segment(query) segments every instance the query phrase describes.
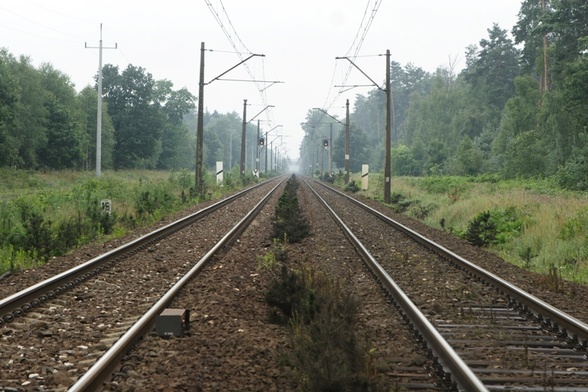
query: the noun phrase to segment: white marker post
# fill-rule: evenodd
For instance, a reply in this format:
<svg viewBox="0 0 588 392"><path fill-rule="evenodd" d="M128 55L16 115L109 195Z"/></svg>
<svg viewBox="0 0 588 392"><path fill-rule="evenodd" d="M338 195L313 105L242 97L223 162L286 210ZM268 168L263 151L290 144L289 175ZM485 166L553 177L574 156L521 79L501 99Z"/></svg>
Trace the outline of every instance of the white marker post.
<svg viewBox="0 0 588 392"><path fill-rule="evenodd" d="M223 162L221 161L217 161L216 164L216 178L217 184L221 184L222 186L223 180Z"/></svg>
<svg viewBox="0 0 588 392"><path fill-rule="evenodd" d="M362 164L362 181L361 179L362 186L361 190L368 190L368 183L369 165L367 164Z"/></svg>

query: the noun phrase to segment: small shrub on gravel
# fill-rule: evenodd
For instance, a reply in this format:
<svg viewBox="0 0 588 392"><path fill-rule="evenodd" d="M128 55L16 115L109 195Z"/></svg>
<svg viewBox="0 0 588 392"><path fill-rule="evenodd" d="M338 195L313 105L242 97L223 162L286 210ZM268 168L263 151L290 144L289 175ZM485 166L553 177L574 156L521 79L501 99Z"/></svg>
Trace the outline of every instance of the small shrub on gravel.
<svg viewBox="0 0 588 392"><path fill-rule="evenodd" d="M299 206L297 195L298 183L296 177L292 176L288 181L284 192L278 201L275 213L273 228L274 227L273 238L283 238L287 237L289 242L294 243L299 242L310 234L308 222L302 213Z"/></svg>
<svg viewBox="0 0 588 392"><path fill-rule="evenodd" d="M351 180L345 187L344 189L346 192L350 192L354 193L359 192L360 189L355 180Z"/></svg>
<svg viewBox="0 0 588 392"><path fill-rule="evenodd" d="M286 246L287 242L286 237L283 242L274 237L272 245L268 251L264 255L258 256L258 269L272 270L276 269L280 264L286 260L287 256L287 250Z"/></svg>
<svg viewBox="0 0 588 392"><path fill-rule="evenodd" d="M294 369L295 378L302 391L374 391L383 390L377 379L374 365L370 359L370 350L364 348L356 331L357 317L359 309L358 301L351 292L343 289L341 282L307 267L296 272L282 265L280 273L269 289L266 296L268 303L279 310L273 316L282 323L287 322L290 328L291 351L286 354L288 364Z"/></svg>

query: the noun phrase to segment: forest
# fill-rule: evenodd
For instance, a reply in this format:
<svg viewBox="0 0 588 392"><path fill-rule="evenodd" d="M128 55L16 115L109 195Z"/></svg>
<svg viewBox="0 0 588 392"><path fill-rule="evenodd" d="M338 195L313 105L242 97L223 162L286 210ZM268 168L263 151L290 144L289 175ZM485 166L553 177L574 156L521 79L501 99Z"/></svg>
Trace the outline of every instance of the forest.
<svg viewBox="0 0 588 392"><path fill-rule="evenodd" d="M393 61L391 65L392 115L391 127L392 151L392 175L403 176L455 175L464 176L493 175L502 178L532 178L555 177L563 188L588 191L588 3L584 0L524 0L521 5L518 21L510 33L496 24L488 28L488 36L465 50L466 67L458 73L452 61L431 74L413 64L402 65ZM356 94L350 116L350 172L360 172L362 164L370 164L370 172L383 172L386 98L383 92L375 88L364 95ZM305 138L301 148L302 167L323 168L323 139L330 136L331 123L333 131L333 166L344 168L345 146L344 126L318 110L309 109L304 124ZM336 118L343 124L346 118Z"/></svg>
<svg viewBox="0 0 588 392"><path fill-rule="evenodd" d="M456 175L473 176L490 174L505 178L555 177L564 188L588 191L588 3L584 0L526 0L521 3L517 24L509 31L495 25L488 28L488 36L464 49L466 67L458 72L454 59L431 74L414 64L391 63L392 117L392 174L398 176ZM35 68L29 57L16 58L5 49L0 49L0 166L30 170L92 170L95 164L97 87L88 85L78 93L68 77L48 63ZM153 169L168 170L193 169L195 164L196 97L184 88L176 90L170 80L157 80L143 67L132 65L123 70L107 63L103 68L102 162L103 169ZM364 95L354 95L350 117L350 170L360 172L362 164L368 163L372 172L384 171L385 94L375 88ZM238 113L205 112L204 164L211 169L218 159L230 167L239 163L242 121ZM319 151L325 154L324 141L333 127L332 153L334 168L344 167L345 145L343 127L321 111L309 109L301 126L306 134L300 149L301 168L319 165ZM247 166L252 167L257 144L255 124L251 123L247 135Z"/></svg>

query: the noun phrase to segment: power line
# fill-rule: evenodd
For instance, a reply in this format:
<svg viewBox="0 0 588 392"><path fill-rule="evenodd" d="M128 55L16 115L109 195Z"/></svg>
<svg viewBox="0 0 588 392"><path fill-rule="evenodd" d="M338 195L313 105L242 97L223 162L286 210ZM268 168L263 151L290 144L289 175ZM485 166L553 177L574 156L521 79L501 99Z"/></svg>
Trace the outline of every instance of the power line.
<svg viewBox="0 0 588 392"><path fill-rule="evenodd" d="M94 24L97 22L93 20L89 20L76 17L57 11L48 7L43 4L37 4L37 3L30 0L27 0L28 3L36 7L41 8L48 11L53 13L70 19L79 21L87 23Z"/></svg>
<svg viewBox="0 0 588 392"><path fill-rule="evenodd" d="M243 49L248 53L252 53L247 47L241 39L232 23L222 0L218 0L220 7L229 27L231 31L230 33L222 18L214 7L210 0L204 0L228 40L235 51L240 60L243 61ZM258 91L263 105L267 107L267 95L265 86L261 86L256 80L259 80L253 74L247 63L243 65ZM265 70L264 63L262 60L262 75L261 80L265 80ZM269 122L270 118L273 113L271 110L266 115ZM242 49L240 49L235 41L235 38L239 42Z"/></svg>
<svg viewBox="0 0 588 392"><path fill-rule="evenodd" d="M347 56L354 60L359 57L359 53L363 44L364 43L370 28L382 2L382 0L375 0L372 6L371 0L368 0L361 21L354 39L347 53ZM341 85L343 86L347 84L353 65L349 64ZM343 87L341 87L337 94L329 105L324 107L328 110L345 91ZM328 100L328 95L325 101L326 103ZM329 95L332 89L330 86ZM349 56L352 51L353 55ZM334 84L331 81L331 86ZM371 12L369 11L371 7Z"/></svg>
<svg viewBox="0 0 588 392"><path fill-rule="evenodd" d="M65 32L61 31L40 23L34 20L28 18L3 7L0 7L0 9L1 9L22 19L26 21L41 27L47 30L49 30L63 35L72 37L83 41L85 39L84 38Z"/></svg>

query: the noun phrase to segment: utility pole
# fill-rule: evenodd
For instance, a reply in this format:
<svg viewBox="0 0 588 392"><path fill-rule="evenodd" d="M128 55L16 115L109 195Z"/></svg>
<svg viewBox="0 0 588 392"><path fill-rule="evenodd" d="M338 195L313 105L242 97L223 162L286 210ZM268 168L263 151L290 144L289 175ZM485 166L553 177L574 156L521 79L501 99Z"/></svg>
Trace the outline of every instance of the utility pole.
<svg viewBox="0 0 588 392"><path fill-rule="evenodd" d="M390 54L390 50L386 50L386 85L385 89L386 95L386 125L385 156L385 170L384 177L385 175L384 192L384 201L387 205L390 203L391 169L391 120L392 100L391 83Z"/></svg>
<svg viewBox="0 0 588 392"><path fill-rule="evenodd" d="M333 142L333 123L330 123L330 130L329 149L329 176L333 175L332 174L332 162Z"/></svg>
<svg viewBox="0 0 588 392"><path fill-rule="evenodd" d="M350 160L350 127L349 120L350 122L349 111L349 98L346 101L346 116L345 133L346 131L345 138L345 172L346 170L345 179L345 184L349 184L349 179L350 173L349 175L350 166L349 168Z"/></svg>
<svg viewBox="0 0 588 392"><path fill-rule="evenodd" d="M367 78L372 82L372 84L380 90L386 93L386 132L385 149L386 147L385 156L385 171L384 175L385 179L384 190L384 202L389 205L390 201L391 171L391 123L392 116L391 111L393 110L392 103L392 95L390 77L390 51L386 50L386 87L383 89L348 57L336 57L336 59L346 59L355 67ZM346 184L348 179L348 174L346 174ZM346 86L338 86L342 88Z"/></svg>
<svg viewBox="0 0 588 392"><path fill-rule="evenodd" d="M241 176L244 176L245 172L245 153L246 131L246 127L247 123L246 118L246 113L247 99L244 99L243 117L242 128L241 148L240 169Z"/></svg>
<svg viewBox="0 0 588 392"><path fill-rule="evenodd" d="M85 48L99 49L99 61L97 103L97 121L96 144L96 176L99 177L101 176L101 157L102 121L102 49L117 49L117 44L113 47L104 47L102 39L102 22L100 25L100 39L98 47L89 47L85 42Z"/></svg>
<svg viewBox="0 0 588 392"><path fill-rule="evenodd" d="M204 104L203 106L204 98L204 76L205 54L205 43L201 41L200 73L199 80L198 114L197 117L197 133L196 137L197 141L196 152L196 162L195 185L195 189L198 194L201 194L203 190L203 119L204 115L203 112Z"/></svg>
<svg viewBox="0 0 588 392"><path fill-rule="evenodd" d="M282 127L282 125L277 125L271 129L270 130L265 132L265 140L264 144L265 152L265 161L264 170L267 174L268 170L268 149L267 147L269 143L268 136L268 134L272 132L274 130L280 127Z"/></svg>
<svg viewBox="0 0 588 392"><path fill-rule="evenodd" d="M268 173L268 155L267 151L268 135L268 131L266 131L265 134L265 145L264 143L265 154L264 173Z"/></svg>
<svg viewBox="0 0 588 392"><path fill-rule="evenodd" d="M252 54L248 57L211 80L207 83L204 82L204 61L205 43L201 41L200 75L199 82L199 87L197 129L196 165L195 176L195 189L198 194L202 194L203 188L203 139L204 95L204 86L218 80L223 76L240 65L252 58L258 56L264 57L264 54Z"/></svg>
<svg viewBox="0 0 588 392"><path fill-rule="evenodd" d="M257 123L257 130L256 149L256 155L255 159L256 159L255 167L257 171L258 174L260 170L260 143L259 145L260 139L260 121L258 118Z"/></svg>

